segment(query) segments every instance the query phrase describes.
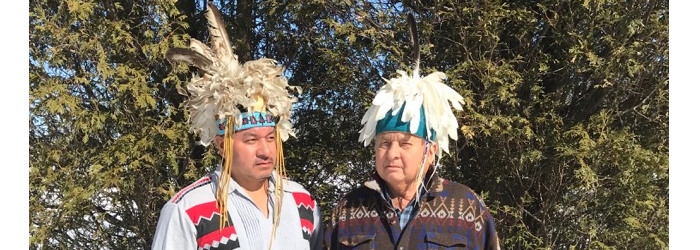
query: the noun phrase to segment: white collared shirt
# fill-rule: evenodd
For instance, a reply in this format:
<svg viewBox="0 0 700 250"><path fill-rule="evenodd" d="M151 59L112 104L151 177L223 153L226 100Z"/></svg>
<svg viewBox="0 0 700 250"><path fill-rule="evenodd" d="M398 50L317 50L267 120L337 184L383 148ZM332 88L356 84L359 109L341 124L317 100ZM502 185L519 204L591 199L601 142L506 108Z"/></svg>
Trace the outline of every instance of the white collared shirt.
<svg viewBox="0 0 700 250"><path fill-rule="evenodd" d="M268 249L272 232L274 200L273 201L274 184L270 178L268 205L269 212L266 218L245 191L231 178L229 183L229 195L227 203L228 214L231 225L219 231L219 217L218 209L214 205L216 201L215 193L220 173L220 168L178 192L162 209L151 249ZM322 228L319 208L306 189L297 183L289 180L285 180L280 220L273 243L272 249L320 249L322 242Z"/></svg>

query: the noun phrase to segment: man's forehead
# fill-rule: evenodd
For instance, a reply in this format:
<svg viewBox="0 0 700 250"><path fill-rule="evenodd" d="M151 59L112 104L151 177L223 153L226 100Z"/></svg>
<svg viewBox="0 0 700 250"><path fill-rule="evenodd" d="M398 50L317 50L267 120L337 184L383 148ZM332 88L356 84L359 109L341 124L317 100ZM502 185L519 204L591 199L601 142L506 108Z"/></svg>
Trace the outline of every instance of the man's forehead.
<svg viewBox="0 0 700 250"><path fill-rule="evenodd" d="M423 139L415 135L409 133L401 132L385 132L378 135L377 139L384 140L403 140L401 141L410 140L423 140Z"/></svg>
<svg viewBox="0 0 700 250"><path fill-rule="evenodd" d="M273 127L253 127L255 128L251 128L236 132L236 134L245 137L266 136L275 132L275 128Z"/></svg>

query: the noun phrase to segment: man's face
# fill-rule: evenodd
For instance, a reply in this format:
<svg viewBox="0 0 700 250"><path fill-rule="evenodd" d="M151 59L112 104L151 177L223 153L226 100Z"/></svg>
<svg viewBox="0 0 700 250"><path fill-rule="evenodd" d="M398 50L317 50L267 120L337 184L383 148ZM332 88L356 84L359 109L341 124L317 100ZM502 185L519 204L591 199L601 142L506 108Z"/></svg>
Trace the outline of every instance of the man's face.
<svg viewBox="0 0 700 250"><path fill-rule="evenodd" d="M274 127L257 127L235 132L233 138L233 160L231 170L232 177L237 181L256 181L263 180L271 175L276 163L276 135ZM216 143L220 150L220 154L223 153L223 137L217 135Z"/></svg>
<svg viewBox="0 0 700 250"><path fill-rule="evenodd" d="M415 179L425 152L426 141L419 137L411 134L400 132L384 132L377 136L375 147L375 167L380 177L390 185L410 185ZM436 144L430 144L427 151L424 173L428 171L428 167L432 162L436 148Z"/></svg>

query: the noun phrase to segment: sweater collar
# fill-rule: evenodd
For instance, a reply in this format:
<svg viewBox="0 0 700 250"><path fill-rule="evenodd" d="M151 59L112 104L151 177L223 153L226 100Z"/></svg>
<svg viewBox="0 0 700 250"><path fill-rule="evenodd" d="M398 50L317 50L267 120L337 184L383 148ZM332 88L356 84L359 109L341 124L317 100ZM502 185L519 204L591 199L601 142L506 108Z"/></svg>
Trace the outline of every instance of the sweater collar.
<svg viewBox="0 0 700 250"><path fill-rule="evenodd" d="M424 182L428 181L426 186L430 187L427 193L428 197L436 197L437 193L443 191L443 180L436 172L433 176L434 168L430 167L426 174L424 178ZM382 197L383 189L387 188L386 182L380 177L376 171L371 175L371 178L364 183L364 186L376 192ZM432 174L432 177L429 181L428 179Z"/></svg>

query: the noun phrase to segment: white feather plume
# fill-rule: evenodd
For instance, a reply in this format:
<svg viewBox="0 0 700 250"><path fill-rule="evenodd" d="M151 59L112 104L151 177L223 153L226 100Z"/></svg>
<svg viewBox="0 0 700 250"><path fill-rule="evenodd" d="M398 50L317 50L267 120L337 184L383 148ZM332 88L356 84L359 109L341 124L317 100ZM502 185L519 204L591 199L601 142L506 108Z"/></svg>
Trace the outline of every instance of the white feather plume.
<svg viewBox="0 0 700 250"><path fill-rule="evenodd" d="M424 77L420 77L417 67L413 76L409 76L405 71L397 71L399 76L388 80L384 79L387 83L378 91L370 107L363 117L362 121L363 127L360 133L359 141L364 142L364 146L369 145L375 136L377 122L385 117L390 110L394 116L405 103L405 106L401 119L402 123L410 121L410 131L416 134L420 121L420 109L422 104L425 112L426 125L429 139L431 135L431 128L435 133L435 138L441 149L438 153L439 158L443 151L449 155L449 139L457 140L458 122L450 106L462 112L463 97L453 89L443 83L447 76L441 72L436 72Z"/></svg>

